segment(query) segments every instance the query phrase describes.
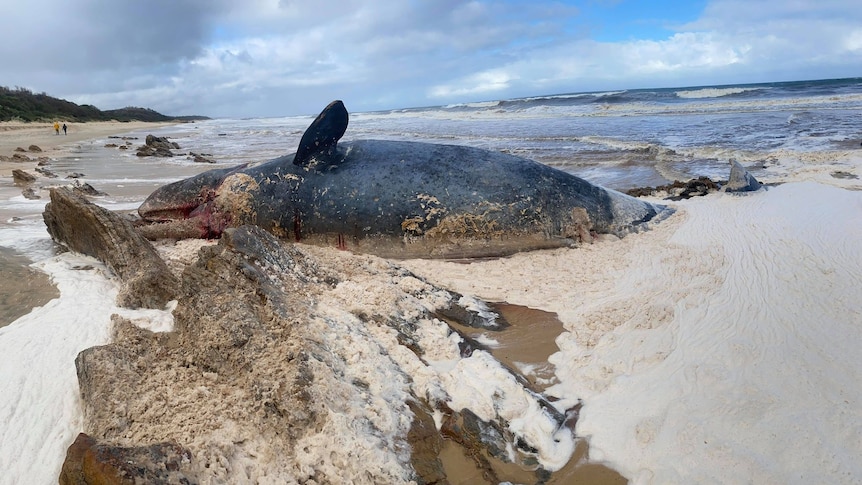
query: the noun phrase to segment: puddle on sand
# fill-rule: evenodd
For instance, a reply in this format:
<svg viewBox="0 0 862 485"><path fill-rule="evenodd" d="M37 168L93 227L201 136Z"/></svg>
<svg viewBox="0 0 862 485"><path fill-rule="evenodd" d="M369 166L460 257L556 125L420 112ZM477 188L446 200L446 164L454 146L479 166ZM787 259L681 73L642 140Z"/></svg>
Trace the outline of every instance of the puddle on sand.
<svg viewBox="0 0 862 485"><path fill-rule="evenodd" d="M524 375L537 391L542 392L551 384L555 382L554 368L548 361L548 357L559 350L554 340L564 331L563 325L556 314L524 306L502 303L493 303L490 307L508 322L510 327L501 332L489 333L485 335L496 340L500 346L491 350L492 354L507 366L516 369Z"/></svg>
<svg viewBox="0 0 862 485"><path fill-rule="evenodd" d="M46 275L29 267L30 260L6 248L0 248L0 291L0 327L4 327L20 317L29 313L34 307L43 305L52 299L59 297L59 292Z"/></svg>
<svg viewBox="0 0 862 485"><path fill-rule="evenodd" d="M489 303L490 309L501 316L510 326L501 331L496 331L465 326L446 318L447 323L462 334L474 340L489 350L492 355L510 369L525 377L534 391L542 392L549 386L555 383L554 368L548 361L549 356L559 350L555 343L556 337L563 333L564 329L556 314L528 307L506 303Z"/></svg>
<svg viewBox="0 0 862 485"><path fill-rule="evenodd" d="M553 365L548 362L549 356L558 351L555 340L565 329L556 314L528 307L501 302L489 304L490 308L508 322L510 326L500 331L492 331L464 326L447 319L447 323L464 335L481 343L493 340L497 343L487 347L493 356L506 366L524 376L534 391L541 392L556 382ZM512 463L505 463L485 453L482 457L498 478L513 483L555 485L579 484L590 485L615 485L629 483L619 473L605 465L589 461L589 446L586 440L578 439L575 452L567 465L553 473L543 476ZM440 456L449 484L495 484L499 482L487 480L488 475L468 454L464 448L450 440L445 440Z"/></svg>

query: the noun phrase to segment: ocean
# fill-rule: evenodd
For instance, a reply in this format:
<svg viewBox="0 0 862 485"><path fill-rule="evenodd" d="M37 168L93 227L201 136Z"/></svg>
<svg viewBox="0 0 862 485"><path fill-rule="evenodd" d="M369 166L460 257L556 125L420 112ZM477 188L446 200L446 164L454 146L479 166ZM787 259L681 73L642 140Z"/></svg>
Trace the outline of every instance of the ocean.
<svg viewBox="0 0 862 485"><path fill-rule="evenodd" d="M685 459L696 439L660 441L661 436L687 434L709 442L712 424L692 420L672 427L667 416L690 416L660 399L649 398L651 417L637 420L638 413L620 403L649 394L636 380L640 364L628 367L617 362L644 342L620 346L629 337L613 332L597 334L589 349L558 336L559 352L548 361L557 369L552 390L563 400L586 399L583 433L593 435L594 460L608 463L636 483L735 482L708 475L730 465L756 470L763 482L788 482L782 463L802 477L858 484L862 471L844 458L862 444L860 391L840 387L825 391L808 381L843 372L857 389L862 363L842 343L860 336L862 277L846 269L862 267L858 243L862 222L862 78L850 79L575 93L351 114L345 140L370 138L464 145L506 152L539 161L612 189L624 190L705 176L726 180L731 159L739 161L761 182L777 185L757 204L719 194L714 201L680 202L688 219L668 225L679 230L662 241L674 245L687 233L677 264L692 272L685 258L702 258L699 237L713 245L706 252L727 263L727 251L761 249L764 240L749 240L728 229L722 214L735 221L756 209L740 232L770 227L780 240L784 230L801 239L810 227L822 232L771 258L769 264L820 270L828 276L815 286L797 273L761 269L784 279L757 278L760 305L771 306L769 298L814 301L826 322L824 327L845 333L826 337L817 332L793 343L793 362L785 355L754 359L762 343L744 341L745 329L726 327L724 336L745 350L748 365L765 365L769 379L752 381L746 372L707 366L677 374L723 390L739 401L724 400L723 406L746 408L744 384L771 390L753 403L765 409L758 420L729 409L718 426L733 426L732 416L758 432L787 436L786 426L796 426L800 452L818 445L816 472L790 465L779 446L741 443L722 434L721 451L711 450L703 463L661 464L661 456ZM41 200L26 200L8 177L0 180L0 379L0 425L9 430L0 449L0 469L31 473L19 450L30 452L46 467L45 484L56 479L56 468L80 424L73 359L80 349L106 341L107 318L113 310L109 272L92 259L61 253L50 240L40 217L51 186L70 183L69 173L107 194L92 200L109 209L132 212L154 188L208 169L268 160L292 152L314 115L259 119L216 119L124 134L129 139L103 138L76 144L44 167L58 175L57 179L39 178ZM563 291L555 301L524 300L489 283L484 289L456 276L472 265L453 266L447 271L414 263L461 292L473 288L477 296L558 313L569 335L587 311L574 307L576 298ZM187 156L142 159L107 143L140 145L148 133L168 137L183 147L175 153L196 152L216 161L212 164L195 163ZM643 323L638 329L677 324L686 309L701 304L686 293L655 309L656 321ZM698 273L704 301L733 306L737 294L716 296L729 280ZM655 388L697 409L690 415L705 416L714 411L704 400L686 401L679 388L665 389L655 367L648 367ZM589 398L628 417L604 440L600 426L613 426L613 418L589 413ZM805 382L780 380L775 364L817 368ZM803 414L829 412L832 398L843 400L839 418L822 427ZM776 334L796 332L795 317L777 310L768 318L791 322L768 330ZM769 414L770 405L792 399L798 385L798 413L780 407L788 416ZM594 388L574 381L594 378L592 365L611 369ZM784 218L782 206L810 218L805 226ZM811 393L822 392L828 403L807 409ZM633 451L625 433L636 429L639 449ZM664 340L659 344L666 356L679 348ZM57 298L58 292L77 296L77 303ZM794 315L817 318L809 306ZM699 318L709 322L717 316L704 309ZM51 415L44 399L60 403ZM768 387L779 380L786 389L774 392ZM717 263L709 271L730 278ZM720 318L737 319L740 314L718 312ZM831 358L824 346L841 346ZM831 218L844 226L831 233ZM82 332L71 324L97 326ZM639 284L662 286L647 277ZM755 259L747 262L757 269L763 263ZM662 279L683 277L659 272ZM649 233L633 236L651 242ZM826 300L838 309L823 310ZM544 261L560 261L556 252ZM652 300L665 297L649 292Z"/></svg>

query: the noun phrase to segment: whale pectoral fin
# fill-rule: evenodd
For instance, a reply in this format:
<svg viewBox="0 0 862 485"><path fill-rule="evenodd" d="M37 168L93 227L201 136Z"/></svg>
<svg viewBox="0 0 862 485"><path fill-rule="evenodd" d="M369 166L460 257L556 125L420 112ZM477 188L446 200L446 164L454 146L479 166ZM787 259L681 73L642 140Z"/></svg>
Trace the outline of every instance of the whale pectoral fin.
<svg viewBox="0 0 862 485"><path fill-rule="evenodd" d="M339 140L344 134L347 128L349 117L347 110L341 100L337 100L330 103L314 120L302 136L293 161L293 165L305 166L315 154L333 150Z"/></svg>

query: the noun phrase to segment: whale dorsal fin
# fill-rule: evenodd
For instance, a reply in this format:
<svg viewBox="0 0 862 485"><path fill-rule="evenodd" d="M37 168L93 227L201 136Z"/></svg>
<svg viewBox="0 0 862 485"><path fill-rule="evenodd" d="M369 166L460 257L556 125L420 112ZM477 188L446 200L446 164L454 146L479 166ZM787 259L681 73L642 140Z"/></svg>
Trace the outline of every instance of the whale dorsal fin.
<svg viewBox="0 0 862 485"><path fill-rule="evenodd" d="M322 111L309 126L303 135L296 152L293 163L295 165L305 166L315 154L333 151L338 141L344 134L347 128L349 117L346 108L341 100L335 100L325 107Z"/></svg>

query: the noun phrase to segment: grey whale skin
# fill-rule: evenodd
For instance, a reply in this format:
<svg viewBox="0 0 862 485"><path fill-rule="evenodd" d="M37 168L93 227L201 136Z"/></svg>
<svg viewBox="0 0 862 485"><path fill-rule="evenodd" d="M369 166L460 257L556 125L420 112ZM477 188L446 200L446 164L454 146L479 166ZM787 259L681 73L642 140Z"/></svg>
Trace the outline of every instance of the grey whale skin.
<svg viewBox="0 0 862 485"><path fill-rule="evenodd" d="M655 205L588 182L576 176L521 157L471 147L401 141L361 140L337 143L347 127L347 112L340 100L332 103L314 120L302 138L296 153L262 163L212 170L159 188L139 207L139 214L147 222L162 222L141 228L147 237L218 237L225 228L254 223L284 239L397 258L457 258L502 256L526 250L572 246L589 239L591 233L623 234L643 229L673 212L665 206Z"/></svg>

